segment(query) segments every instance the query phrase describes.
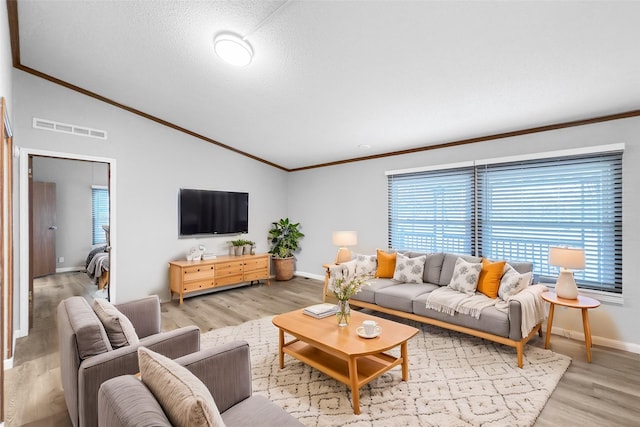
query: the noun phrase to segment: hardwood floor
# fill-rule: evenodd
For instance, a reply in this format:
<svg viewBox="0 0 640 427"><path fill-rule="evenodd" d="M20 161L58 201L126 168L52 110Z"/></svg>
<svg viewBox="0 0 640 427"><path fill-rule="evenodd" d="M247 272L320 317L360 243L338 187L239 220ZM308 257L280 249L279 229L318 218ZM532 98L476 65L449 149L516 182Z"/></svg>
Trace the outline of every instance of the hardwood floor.
<svg viewBox="0 0 640 427"><path fill-rule="evenodd" d="M72 295L82 295L91 300L95 287L84 273L63 273L36 280L34 302L34 327L30 335L17 340L14 367L6 372L5 414L7 426L70 426L60 380L55 310L59 301ZM637 426L640 419L640 355L597 346L592 349L593 363L587 363L584 343L553 335L551 339L552 350L573 357L572 363L548 401L535 425L543 427L564 425L579 426ZM182 306L176 300L162 304L162 320L164 331L195 323L204 332L221 327L234 325L316 303L321 300L322 281L297 277L287 282L272 281L272 286L254 285L186 299ZM544 347L544 339L536 337L529 344Z"/></svg>

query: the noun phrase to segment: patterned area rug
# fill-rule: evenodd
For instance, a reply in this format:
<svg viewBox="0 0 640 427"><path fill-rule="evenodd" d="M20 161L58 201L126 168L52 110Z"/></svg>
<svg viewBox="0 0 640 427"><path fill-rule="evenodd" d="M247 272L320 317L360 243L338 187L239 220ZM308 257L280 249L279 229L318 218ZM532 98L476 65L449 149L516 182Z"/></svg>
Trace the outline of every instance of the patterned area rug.
<svg viewBox="0 0 640 427"><path fill-rule="evenodd" d="M518 368L515 349L463 334L407 320L398 320L418 328L421 332L409 341L409 382L402 382L400 367L395 368L361 388L360 403L361 415L354 415L349 388L337 381L285 354L285 369L278 369L278 331L269 317L235 326L215 330L202 335L202 347L206 348L237 339L245 340L250 344L253 376L253 390L255 394L262 394L281 406L307 426L465 426L529 426L533 424L571 361L569 357L531 346L525 346L524 369ZM390 352L399 356L399 350Z"/></svg>

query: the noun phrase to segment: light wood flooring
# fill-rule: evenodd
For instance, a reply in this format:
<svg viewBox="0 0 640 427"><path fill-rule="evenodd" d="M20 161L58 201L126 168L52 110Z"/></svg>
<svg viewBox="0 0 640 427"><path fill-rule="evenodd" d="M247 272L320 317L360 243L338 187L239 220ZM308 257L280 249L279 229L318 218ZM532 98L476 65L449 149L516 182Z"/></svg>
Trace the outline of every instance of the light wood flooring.
<svg viewBox="0 0 640 427"><path fill-rule="evenodd" d="M28 337L17 340L13 369L6 371L5 396L5 424L9 426L70 426L60 382L55 310L59 301L73 295L82 295L90 300L96 288L84 273L63 273L36 280L35 293L34 327ZM572 363L556 388L536 422L536 426L638 426L640 422L640 355L596 346L592 350L593 363L588 364L583 343L554 335L551 339L552 350L573 357ZM272 281L270 286L259 284L186 299L182 306L176 300L162 304L162 320L164 331L195 323L204 332L221 327L233 325L306 306L321 301L322 281L297 277L287 282ZM536 337L529 344L544 347L544 339Z"/></svg>

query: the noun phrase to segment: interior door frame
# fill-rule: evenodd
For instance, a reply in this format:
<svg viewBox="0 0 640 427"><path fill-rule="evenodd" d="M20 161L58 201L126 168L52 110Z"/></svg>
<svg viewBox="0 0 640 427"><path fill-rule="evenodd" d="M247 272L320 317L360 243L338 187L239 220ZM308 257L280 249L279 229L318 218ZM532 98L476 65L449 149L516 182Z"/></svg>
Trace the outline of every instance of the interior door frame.
<svg viewBox="0 0 640 427"><path fill-rule="evenodd" d="M20 147L19 152L20 161L19 165L19 215L20 219L19 230L19 254L20 258L19 275L19 311L20 327L16 332L16 338L27 336L29 323L29 273L30 257L29 244L30 240L29 227L29 157L34 156L47 157L105 163L109 164L109 173L108 180L110 204L109 208L110 222L110 240L111 244L109 277L110 297L112 302L117 301L116 295L117 289L117 247L116 200L116 160L112 158L67 153Z"/></svg>

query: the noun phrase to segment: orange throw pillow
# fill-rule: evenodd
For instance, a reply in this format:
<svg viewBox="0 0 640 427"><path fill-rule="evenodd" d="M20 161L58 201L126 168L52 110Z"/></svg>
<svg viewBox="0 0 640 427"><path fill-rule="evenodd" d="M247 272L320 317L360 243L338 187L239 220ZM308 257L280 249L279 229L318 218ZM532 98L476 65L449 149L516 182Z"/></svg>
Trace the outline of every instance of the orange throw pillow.
<svg viewBox="0 0 640 427"><path fill-rule="evenodd" d="M376 278L393 278L395 269L396 259L396 252L388 253L381 250L377 250L377 265Z"/></svg>
<svg viewBox="0 0 640 427"><path fill-rule="evenodd" d="M478 280L477 291L480 292L493 299L497 298L501 279L506 261L491 262L485 259L482 259L482 269Z"/></svg>

